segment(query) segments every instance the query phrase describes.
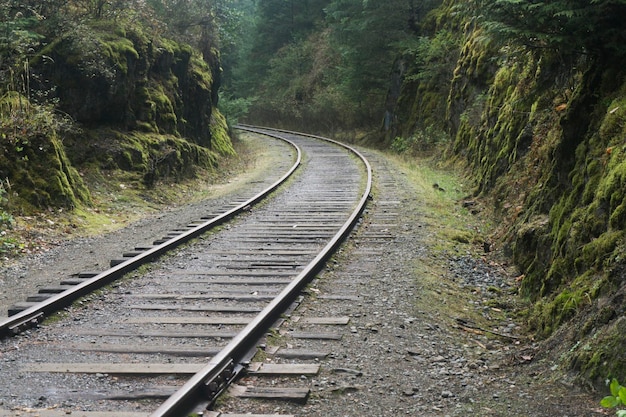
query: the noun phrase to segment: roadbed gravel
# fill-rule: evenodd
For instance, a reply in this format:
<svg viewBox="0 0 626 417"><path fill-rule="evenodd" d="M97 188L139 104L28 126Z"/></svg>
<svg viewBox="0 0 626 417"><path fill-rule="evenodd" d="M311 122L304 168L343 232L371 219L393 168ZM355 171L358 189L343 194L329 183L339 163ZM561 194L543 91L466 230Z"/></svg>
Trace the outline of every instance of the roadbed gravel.
<svg viewBox="0 0 626 417"><path fill-rule="evenodd" d="M516 274L496 250L485 254L482 244L460 240L451 245L449 236L441 234L441 227L421 199L423 194L407 175L410 166L382 153L364 149L375 171L375 192L362 221L352 237L310 287L317 294L349 293L358 295L358 300L338 304L305 302L298 309L320 317L346 315L350 317L349 334L331 348L332 353L321 361L322 372L309 380L312 396L304 407L279 403L266 410L250 409L233 411L320 416L563 416L574 417L612 415L598 405L605 393L587 392L574 383L558 359L558 352L545 349L528 334L515 306ZM204 214L207 202L173 207L158 215L152 215L107 235L61 241L44 253L26 256L1 271L0 316L13 303L22 301L39 287L58 283L60 278L85 270L103 269L110 259L120 257L120 245L130 248L163 234L163 223L171 219L194 220ZM227 201L229 193L270 171L272 165L258 164L258 169L246 170L245 177L230 178L231 188L213 201ZM283 150L277 147L272 149L277 159ZM460 201L449 210L463 210ZM29 381L17 380L2 383L25 384ZM221 406L227 412L230 403L226 400Z"/></svg>

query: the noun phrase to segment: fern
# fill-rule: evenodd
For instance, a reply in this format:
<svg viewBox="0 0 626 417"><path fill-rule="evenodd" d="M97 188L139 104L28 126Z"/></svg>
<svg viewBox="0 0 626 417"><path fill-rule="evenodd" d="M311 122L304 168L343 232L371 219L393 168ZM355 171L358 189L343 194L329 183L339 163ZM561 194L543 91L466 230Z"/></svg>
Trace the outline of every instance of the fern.
<svg viewBox="0 0 626 417"><path fill-rule="evenodd" d="M544 1L502 0L487 0L480 3L474 13L497 40L504 43L511 42L537 48L550 48L566 54L584 53L589 54L626 56L626 34L623 30L623 19L626 14L626 0L566 0Z"/></svg>

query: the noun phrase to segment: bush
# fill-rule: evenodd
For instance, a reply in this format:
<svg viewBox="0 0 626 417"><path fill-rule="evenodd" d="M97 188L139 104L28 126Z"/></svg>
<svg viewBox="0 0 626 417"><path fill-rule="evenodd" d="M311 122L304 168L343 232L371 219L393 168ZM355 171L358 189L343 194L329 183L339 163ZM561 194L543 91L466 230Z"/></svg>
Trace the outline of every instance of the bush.
<svg viewBox="0 0 626 417"><path fill-rule="evenodd" d="M226 118L228 126L231 127L237 124L239 119L245 117L248 113L250 106L254 103L255 99L253 98L234 98L230 96L221 96L219 102L219 108Z"/></svg>
<svg viewBox="0 0 626 417"><path fill-rule="evenodd" d="M396 137L391 144L391 149L400 154L412 155L416 155L420 153L431 151L449 141L449 137L446 133L431 126L427 127L428 128L418 130L409 137Z"/></svg>

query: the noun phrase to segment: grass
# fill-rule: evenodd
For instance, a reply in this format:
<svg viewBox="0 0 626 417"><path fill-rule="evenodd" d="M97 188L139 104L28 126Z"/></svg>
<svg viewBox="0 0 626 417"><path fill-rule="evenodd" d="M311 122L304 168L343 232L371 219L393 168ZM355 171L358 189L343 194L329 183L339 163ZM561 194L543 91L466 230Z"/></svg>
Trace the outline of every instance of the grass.
<svg viewBox="0 0 626 417"><path fill-rule="evenodd" d="M419 199L416 203L420 206L420 211L428 221L434 220L438 225L446 241L453 240L459 243L472 243L484 227L478 219L459 203L468 196L470 188L462 173L457 167L450 165L444 167L438 166L435 160L428 158L415 158L408 160L400 156L391 155L397 165L403 168L408 180L412 184Z"/></svg>
<svg viewBox="0 0 626 417"><path fill-rule="evenodd" d="M472 212L461 203L470 199L472 183L465 178L462 170L453 165L441 165L432 158L413 157L409 160L401 155L386 155L394 161L394 165L400 168L417 197L414 203L416 207L414 218L409 218L405 221L415 224L424 224L423 233L416 237L426 249L414 263L414 273L421 290L416 302L416 310L443 318L449 326L456 326L456 318L467 319L483 328L490 328L494 322L505 320L510 312L498 307L514 305L508 300L499 300L503 298L508 298L508 294L476 288L462 288L450 278L451 257L470 256L477 259L485 256L483 243L489 240L489 236L494 227L489 220L490 213ZM489 312L489 320L484 316L485 307ZM476 302L480 303L481 309L475 308ZM494 336L486 333L489 338Z"/></svg>

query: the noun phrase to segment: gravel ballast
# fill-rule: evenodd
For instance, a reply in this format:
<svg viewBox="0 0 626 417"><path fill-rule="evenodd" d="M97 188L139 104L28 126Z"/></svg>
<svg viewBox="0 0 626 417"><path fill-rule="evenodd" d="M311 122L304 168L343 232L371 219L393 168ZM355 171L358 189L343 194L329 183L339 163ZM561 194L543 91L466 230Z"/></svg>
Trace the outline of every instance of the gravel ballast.
<svg viewBox="0 0 626 417"><path fill-rule="evenodd" d="M442 232L441 219L423 199L430 195L409 179L411 167L379 153L364 150L373 166L376 180L374 196L356 232L313 283L309 290L318 295L333 294L355 295L351 300L317 302L315 297L304 301L293 314L322 317L347 316L351 319L340 341L319 342L319 348L332 352L320 361L322 373L302 381L311 389L312 395L305 406L284 403L238 402L228 398L220 405L224 411L243 413L269 413L320 416L589 416L611 415L598 405L603 393L587 393L573 385L554 352L544 352L525 331L523 323L515 314L515 273L497 257L498 252L482 253L483 243L461 240ZM11 303L22 301L38 287L58 283L59 276L100 267L120 255L120 243L129 248L161 234L162 222L168 218L195 220L207 207L203 204L176 207L158 216L149 216L136 223L105 236L64 241L44 254L24 258L18 263L4 269L0 305L3 313ZM454 216L469 216L466 222L480 223L452 200L447 208ZM28 380L6 381L2 384L22 384L28 391ZM256 173L261 176L272 166L262 165ZM287 321L286 325L297 330L298 324ZM0 350L0 367L5 355ZM285 150L279 147L273 151L279 153ZM0 398L0 409L5 399Z"/></svg>

